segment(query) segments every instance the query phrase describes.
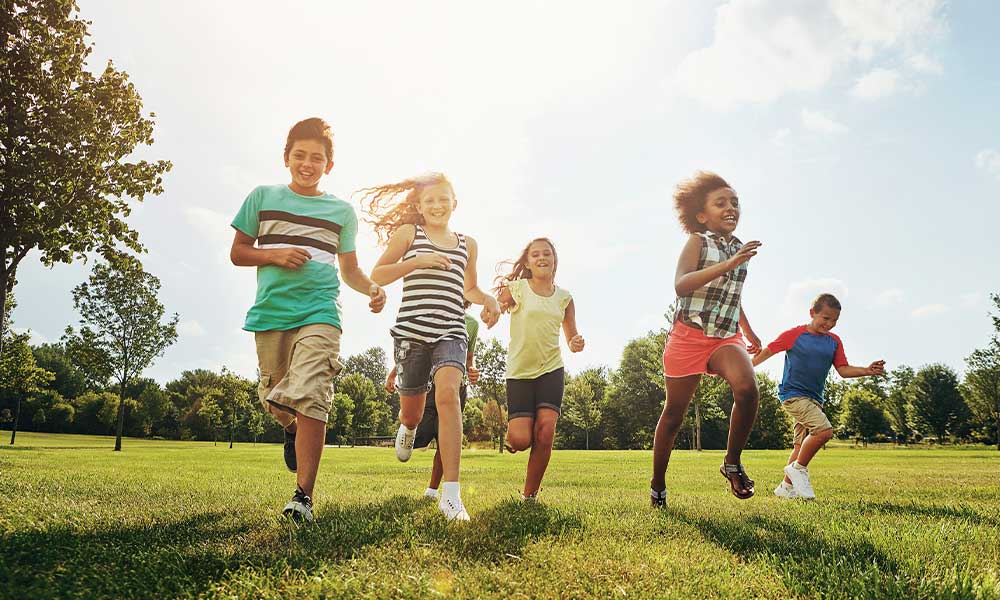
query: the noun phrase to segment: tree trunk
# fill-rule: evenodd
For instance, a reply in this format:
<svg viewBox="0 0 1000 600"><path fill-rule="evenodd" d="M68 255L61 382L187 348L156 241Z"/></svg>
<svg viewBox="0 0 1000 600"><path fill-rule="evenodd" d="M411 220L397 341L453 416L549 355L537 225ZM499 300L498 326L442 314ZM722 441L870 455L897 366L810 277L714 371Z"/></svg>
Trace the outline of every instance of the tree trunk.
<svg viewBox="0 0 1000 600"><path fill-rule="evenodd" d="M586 433L586 450L589 450L589 430L587 430Z"/></svg>
<svg viewBox="0 0 1000 600"><path fill-rule="evenodd" d="M21 400L20 395L17 400L16 410L13 425L10 443L10 445L14 445L19 421L19 417L21 405Z"/></svg>
<svg viewBox="0 0 1000 600"><path fill-rule="evenodd" d="M996 421L997 429L997 450L1000 451L1000 407L998 407L997 418L997 423Z"/></svg>
<svg viewBox="0 0 1000 600"><path fill-rule="evenodd" d="M126 383L124 378L120 383L120 395L117 419L116 436L114 451L121 451L121 442L124 424L125 406L125 397Z"/></svg>
<svg viewBox="0 0 1000 600"><path fill-rule="evenodd" d="M233 445L235 426L235 406L234 408L233 415L231 421L230 441L229 448L232 449Z"/></svg>
<svg viewBox="0 0 1000 600"><path fill-rule="evenodd" d="M695 443L697 451L702 451L701 432L701 422L700 407L700 403L695 403L695 424L696 428Z"/></svg>

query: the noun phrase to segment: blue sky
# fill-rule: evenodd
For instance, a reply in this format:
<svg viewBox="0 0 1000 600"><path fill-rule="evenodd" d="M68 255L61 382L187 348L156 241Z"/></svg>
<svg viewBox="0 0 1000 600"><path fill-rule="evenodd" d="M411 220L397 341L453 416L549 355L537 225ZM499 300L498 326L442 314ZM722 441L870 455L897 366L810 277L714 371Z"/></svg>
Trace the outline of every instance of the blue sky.
<svg viewBox="0 0 1000 600"><path fill-rule="evenodd" d="M81 14L92 21L95 70L109 57L128 72L156 121L156 144L138 155L174 161L163 194L139 205L129 219L150 251L142 262L163 281L162 302L181 316L180 339L146 374L165 383L185 369L229 367L251 377L255 368L253 340L240 326L254 295L254 272L229 264L230 220L254 185L288 181L280 158L287 129L300 118L322 115L335 128L336 164L322 188L348 200L354 190L436 169L452 178L459 201L453 228L479 239L481 281L488 284L498 260L514 257L527 241L542 234L555 240L561 259L557 283L573 292L586 351L565 357L570 370L618 363L625 342L663 325L679 250L685 241L670 204L673 185L699 168L717 171L739 192L745 210L736 235L765 243L750 265L743 306L764 343L785 329L806 321L809 298L824 290L839 295L845 306L838 329L852 364L884 358L888 367L942 362L961 370L964 356L990 339L988 292L1000 292L995 225L1000 219L1000 75L995 29L1000 9L986 2L826 0L761 0L637 2L623 6L512 2L501 11L478 3L297 3L275 11L272 3L129 3L81 0ZM32 330L35 342L58 339L66 325L78 322L69 291L89 273L86 264L43 268L31 254L19 269L15 328ZM393 285L385 312L373 317L358 294L345 295L345 356L377 344L387 349L401 287ZM368 271L379 255L373 233L362 224L358 247L360 264ZM504 320L486 335L508 340ZM771 360L765 370L780 373L781 360Z"/></svg>

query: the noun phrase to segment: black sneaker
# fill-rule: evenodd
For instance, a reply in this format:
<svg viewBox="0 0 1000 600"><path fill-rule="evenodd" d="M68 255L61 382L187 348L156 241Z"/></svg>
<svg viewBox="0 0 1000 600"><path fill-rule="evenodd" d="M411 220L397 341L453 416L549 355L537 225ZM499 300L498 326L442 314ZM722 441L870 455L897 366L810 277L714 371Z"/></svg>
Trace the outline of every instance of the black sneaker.
<svg viewBox="0 0 1000 600"><path fill-rule="evenodd" d="M295 447L295 442L296 434L284 430L284 442L283 451L284 461L288 470L293 473L297 471L297 461Z"/></svg>
<svg viewBox="0 0 1000 600"><path fill-rule="evenodd" d="M283 510L283 515L297 522L302 522L311 523L314 519L312 509L313 506L311 498L302 491L298 486L292 498Z"/></svg>

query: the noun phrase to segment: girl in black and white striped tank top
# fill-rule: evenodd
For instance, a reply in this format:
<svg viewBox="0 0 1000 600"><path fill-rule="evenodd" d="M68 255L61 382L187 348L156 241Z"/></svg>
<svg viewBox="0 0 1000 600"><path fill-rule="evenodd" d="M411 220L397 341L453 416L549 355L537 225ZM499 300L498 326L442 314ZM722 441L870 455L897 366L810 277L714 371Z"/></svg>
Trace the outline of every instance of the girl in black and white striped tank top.
<svg viewBox="0 0 1000 600"><path fill-rule="evenodd" d="M465 236L457 233L458 245L452 249L438 246L428 238L422 226L416 224L414 239L403 258L403 262L415 259L422 254L434 253L446 256L451 261L447 269L435 268L419 268L404 276L402 301L395 324L390 331L393 338L413 340L425 343L433 343L446 338L466 339L467 335L464 317L464 293L465 271L468 265L469 255Z"/></svg>

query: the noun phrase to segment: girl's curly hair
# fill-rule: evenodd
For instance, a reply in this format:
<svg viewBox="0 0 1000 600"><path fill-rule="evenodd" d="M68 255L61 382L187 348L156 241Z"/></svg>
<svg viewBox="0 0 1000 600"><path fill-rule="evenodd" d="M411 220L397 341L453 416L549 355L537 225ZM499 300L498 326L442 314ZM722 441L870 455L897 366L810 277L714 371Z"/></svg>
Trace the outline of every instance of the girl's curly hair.
<svg viewBox="0 0 1000 600"><path fill-rule="evenodd" d="M679 221L683 229L689 233L706 232L706 226L697 221L697 214L703 210L709 193L720 188L731 187L724 179L715 173L703 171L697 171L692 178L683 180L677 184L673 197Z"/></svg>
<svg viewBox="0 0 1000 600"><path fill-rule="evenodd" d="M357 193L362 193L361 202L362 212L369 216L363 220L372 225L381 245L385 245L394 232L404 224L424 225L424 220L417 210L421 191L439 184L446 184L451 190L454 197L454 190L450 181L442 173L432 172L395 183L360 189ZM397 200L398 196L405 193L405 197L401 201Z"/></svg>
<svg viewBox="0 0 1000 600"><path fill-rule="evenodd" d="M531 240L524 248L517 259L513 261L508 260L500 262L497 266L498 275L494 279L494 292L498 294L511 282L518 279L528 279L532 278L532 274L527 265L528 255L531 245L537 242L542 242L548 244L552 251L554 260L553 265L553 274L558 266L558 255L553 243L550 239L544 237L540 237ZM510 273L504 274L505 268L510 268Z"/></svg>

